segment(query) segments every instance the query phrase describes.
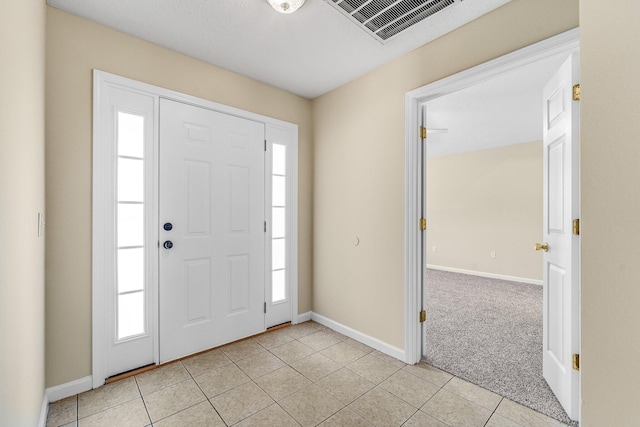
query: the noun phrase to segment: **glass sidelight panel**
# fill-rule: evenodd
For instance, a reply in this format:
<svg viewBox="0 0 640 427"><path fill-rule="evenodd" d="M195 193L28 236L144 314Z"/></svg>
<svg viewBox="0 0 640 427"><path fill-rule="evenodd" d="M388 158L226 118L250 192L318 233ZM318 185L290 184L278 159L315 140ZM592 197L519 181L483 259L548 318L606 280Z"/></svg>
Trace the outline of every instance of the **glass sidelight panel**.
<svg viewBox="0 0 640 427"><path fill-rule="evenodd" d="M144 266L145 268L144 255L144 247L128 248L118 249L117 259L118 271L117 277L118 289L118 293L125 293L135 291L143 291L145 283Z"/></svg>
<svg viewBox="0 0 640 427"><path fill-rule="evenodd" d="M286 224L286 216L285 207L272 207L272 238L284 238L286 233L285 234Z"/></svg>
<svg viewBox="0 0 640 427"><path fill-rule="evenodd" d="M121 156L118 160L118 172L117 176L118 184L117 192L118 192L118 201L140 202L144 201L144 159L122 158Z"/></svg>
<svg viewBox="0 0 640 427"><path fill-rule="evenodd" d="M142 204L119 203L117 215L118 229L117 235L118 239L118 247L143 246L144 242L144 205Z"/></svg>
<svg viewBox="0 0 640 427"><path fill-rule="evenodd" d="M119 156L124 156L144 158L144 117L136 114L119 111L117 115L117 148Z"/></svg>
<svg viewBox="0 0 640 427"><path fill-rule="evenodd" d="M285 176L286 174L286 146L279 144L273 144L273 165L272 172L274 175L278 175Z"/></svg>
<svg viewBox="0 0 640 427"><path fill-rule="evenodd" d="M145 186L144 131L145 117L120 111L117 114L117 158L116 162L117 172L116 198L117 206L116 224L117 232L117 243L116 272L117 282L116 291L117 341L146 333L145 316L146 272L145 251L145 207L144 192Z"/></svg>
<svg viewBox="0 0 640 427"><path fill-rule="evenodd" d="M287 242L286 234L287 204L286 182L287 160L287 148L285 145L273 143L272 148L272 210L271 214L272 220L272 259L271 302L274 303L287 300L286 266Z"/></svg>
<svg viewBox="0 0 640 427"><path fill-rule="evenodd" d="M286 299L286 283L285 270L274 270L272 273L272 302L281 301Z"/></svg>
<svg viewBox="0 0 640 427"><path fill-rule="evenodd" d="M272 239L272 270L281 269L285 269L285 258L286 252L285 243L285 239Z"/></svg>
<svg viewBox="0 0 640 427"><path fill-rule="evenodd" d="M286 180L285 176L273 175L273 181L272 179L273 184L272 189L272 200L273 206L286 206Z"/></svg>
<svg viewBox="0 0 640 427"><path fill-rule="evenodd" d="M118 338L121 339L141 334L145 331L144 318L144 291L134 292L136 293L120 294L118 297L118 308L117 312L118 316Z"/></svg>

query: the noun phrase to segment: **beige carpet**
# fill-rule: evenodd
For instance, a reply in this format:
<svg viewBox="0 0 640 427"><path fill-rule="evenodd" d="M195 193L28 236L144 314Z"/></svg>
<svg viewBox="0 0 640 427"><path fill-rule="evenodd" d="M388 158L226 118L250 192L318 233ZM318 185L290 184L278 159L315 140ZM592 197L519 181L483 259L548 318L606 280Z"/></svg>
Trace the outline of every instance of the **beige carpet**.
<svg viewBox="0 0 640 427"><path fill-rule="evenodd" d="M427 308L428 318L426 328L427 352L425 360L432 365L538 411L569 425L578 425L569 419L542 376L542 286L533 285L428 269L427 274Z"/></svg>

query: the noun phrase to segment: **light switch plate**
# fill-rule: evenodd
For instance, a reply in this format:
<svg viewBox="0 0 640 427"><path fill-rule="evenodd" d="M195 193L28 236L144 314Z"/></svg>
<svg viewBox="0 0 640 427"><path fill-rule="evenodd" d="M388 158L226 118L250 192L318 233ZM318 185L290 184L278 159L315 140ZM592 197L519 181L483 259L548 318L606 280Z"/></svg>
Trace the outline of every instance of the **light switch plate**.
<svg viewBox="0 0 640 427"><path fill-rule="evenodd" d="M44 233L44 228L45 224L44 219L44 214L39 212L37 216L38 217L37 232L37 237L41 237Z"/></svg>

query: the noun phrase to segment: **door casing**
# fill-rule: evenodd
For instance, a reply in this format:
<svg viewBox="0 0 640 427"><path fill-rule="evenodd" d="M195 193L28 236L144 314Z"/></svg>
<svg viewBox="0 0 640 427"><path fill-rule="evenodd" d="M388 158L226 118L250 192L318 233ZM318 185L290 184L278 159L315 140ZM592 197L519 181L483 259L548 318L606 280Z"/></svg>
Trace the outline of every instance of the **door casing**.
<svg viewBox="0 0 640 427"><path fill-rule="evenodd" d="M287 263L292 266L289 276L291 300L291 324L298 323L297 237L298 209L297 197L298 179L298 125L221 104L98 70L93 71L93 153L92 251L92 387L96 388L104 384L106 368L105 345L107 338L105 327L106 318L105 305L105 257L109 255L105 249L105 241L114 237L105 233L104 220L104 209L112 209L97 196L103 193L104 183L113 173L105 163L103 145L113 143L105 140L104 128L109 125L101 108L108 88L114 87L154 97L156 101L154 124L154 146L158 147L158 106L160 98L170 99L226 114L264 123L266 128L266 134L275 131L286 134L289 138L281 138L280 143L287 143L291 175L286 188L292 195L288 228L292 232L287 254ZM158 344L158 312L153 316L155 341ZM155 276L153 285L154 304L157 308L158 281ZM159 362L159 348L156 344L154 351L155 364ZM157 183L154 183L156 199L153 204L157 207ZM155 256L157 260L157 249L155 245L150 245L156 250Z"/></svg>

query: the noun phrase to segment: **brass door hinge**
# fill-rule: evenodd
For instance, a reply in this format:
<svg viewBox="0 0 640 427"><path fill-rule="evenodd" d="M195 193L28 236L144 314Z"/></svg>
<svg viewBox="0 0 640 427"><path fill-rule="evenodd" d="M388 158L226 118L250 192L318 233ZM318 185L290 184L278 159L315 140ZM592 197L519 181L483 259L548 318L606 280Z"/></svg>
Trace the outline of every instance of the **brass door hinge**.
<svg viewBox="0 0 640 427"><path fill-rule="evenodd" d="M580 84L576 84L573 86L572 95L572 99L575 101L580 101L581 97L581 93Z"/></svg>
<svg viewBox="0 0 640 427"><path fill-rule="evenodd" d="M426 321L426 311L424 310L422 310L419 315L420 323L422 323Z"/></svg>
<svg viewBox="0 0 640 427"><path fill-rule="evenodd" d="M572 357L572 368L577 371L581 370L580 369L580 355L578 354L573 354Z"/></svg>
<svg viewBox="0 0 640 427"><path fill-rule="evenodd" d="M420 126L419 129L419 135L421 139L426 139L427 137L427 131L426 127L422 126Z"/></svg>
<svg viewBox="0 0 640 427"><path fill-rule="evenodd" d="M421 218L419 221L419 229L422 231L426 230L427 226L427 220L425 218Z"/></svg>
<svg viewBox="0 0 640 427"><path fill-rule="evenodd" d="M580 219L574 219L573 222L573 231L572 229L573 234L577 236L580 235Z"/></svg>

